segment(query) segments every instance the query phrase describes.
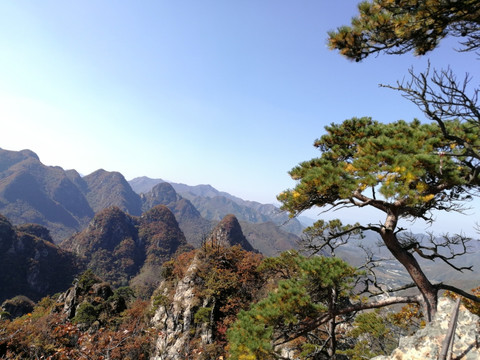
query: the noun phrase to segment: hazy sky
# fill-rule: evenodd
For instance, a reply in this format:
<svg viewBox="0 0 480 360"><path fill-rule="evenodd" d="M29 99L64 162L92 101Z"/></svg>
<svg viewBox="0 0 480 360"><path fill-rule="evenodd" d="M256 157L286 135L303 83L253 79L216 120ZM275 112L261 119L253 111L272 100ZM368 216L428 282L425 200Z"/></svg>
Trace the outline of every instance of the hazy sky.
<svg viewBox="0 0 480 360"><path fill-rule="evenodd" d="M193 185L206 183L245 199L273 203L278 193L295 185L286 172L298 163L319 155L311 144L322 135L325 125L356 116L371 116L378 121L425 119L419 111L396 92L378 87L379 83L393 84L404 77L411 66L421 72L429 61L437 68L451 65L462 78L466 70L474 76L474 83L479 84L480 73L475 54L462 54L451 50L455 43L445 42L432 54L418 59L412 55L371 57L362 63L351 63L326 47L327 32L347 23L356 12L357 0L309 0L297 1L271 0L211 1L207 0L143 1L16 1L0 1L0 147L9 150L32 149L45 165L54 165L88 174L100 168L120 172L128 179L145 176Z"/></svg>

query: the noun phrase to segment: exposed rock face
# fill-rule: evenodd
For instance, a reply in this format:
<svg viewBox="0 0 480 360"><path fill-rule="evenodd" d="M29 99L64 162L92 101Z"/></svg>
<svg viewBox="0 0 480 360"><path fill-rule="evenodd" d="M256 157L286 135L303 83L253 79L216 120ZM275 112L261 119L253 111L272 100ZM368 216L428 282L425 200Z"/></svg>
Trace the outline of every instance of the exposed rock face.
<svg viewBox="0 0 480 360"><path fill-rule="evenodd" d="M194 308L198 308L198 299L194 292L196 275L198 268L198 259L194 258L183 279L180 280L175 289L172 302L160 304L152 320L153 324L159 331L159 336L156 343L156 351L152 360L183 360L190 353L189 344L192 335L189 330L194 328ZM203 345L211 343L211 332L207 327L203 327L200 337ZM168 289L163 283L160 287L160 296L167 296Z"/></svg>
<svg viewBox="0 0 480 360"><path fill-rule="evenodd" d="M261 254L245 251L240 246L224 247L206 244L201 248L182 254L165 264L162 283L152 297L152 304L156 312L152 320L158 335L154 359L171 360L189 359L193 360L220 359L226 355L226 333L228 326L234 322L239 311L247 309L250 304L257 301L266 281L265 277L260 275L257 269L263 258Z"/></svg>
<svg viewBox="0 0 480 360"><path fill-rule="evenodd" d="M69 319L76 323L84 330L92 326L97 328L107 322L109 318L116 316L127 309L126 298L114 292L109 283L103 282L90 271L86 271L75 282L69 289L58 297L55 311L64 315ZM84 309L90 308L88 312Z"/></svg>
<svg viewBox="0 0 480 360"><path fill-rule="evenodd" d="M244 250L251 251L255 251L255 250L245 237L243 234L241 227L236 217L231 214L227 214L222 220L213 230L210 235L206 241L216 245L227 247L236 245L240 245Z"/></svg>
<svg viewBox="0 0 480 360"><path fill-rule="evenodd" d="M428 324L422 329L412 336L401 338L399 346L390 356L380 356L373 359L378 360L436 360L442 350L443 341L447 333L450 319L454 306L454 301L448 298L441 298L439 302L437 314L432 322ZM459 311L456 331L454 340L453 355L453 359L475 360L480 359L480 353L479 340L480 328L479 317L471 313L462 306Z"/></svg>

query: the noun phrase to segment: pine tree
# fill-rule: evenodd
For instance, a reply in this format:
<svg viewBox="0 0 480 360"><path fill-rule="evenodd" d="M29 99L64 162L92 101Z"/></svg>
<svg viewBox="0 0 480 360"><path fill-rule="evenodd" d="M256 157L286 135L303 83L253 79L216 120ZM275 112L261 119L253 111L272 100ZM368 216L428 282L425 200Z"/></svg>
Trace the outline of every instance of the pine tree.
<svg viewBox="0 0 480 360"><path fill-rule="evenodd" d="M310 358L315 354L321 353L328 354L329 358L333 358L336 350L335 319L343 304L349 304L348 299L352 289L352 281L356 275L356 270L338 258L316 257L306 258L292 252L279 257L275 261L276 266L285 259L285 266L277 266L277 269L290 267L294 264L294 270L289 278L280 281L277 288L264 299L253 305L249 311L241 311L236 321L228 332L230 359L278 359L283 350L294 351L299 358Z"/></svg>
<svg viewBox="0 0 480 360"><path fill-rule="evenodd" d="M435 124L422 124L418 121L383 124L367 118L354 118L339 125L333 124L325 128L327 133L315 142L315 146L322 152L320 157L302 163L290 171L291 178L298 181L296 187L280 194L278 198L283 204L282 208L294 216L315 206L335 209L344 207L375 208L384 214L383 224L368 224L342 225L339 220L332 226L327 226L322 222L317 223L319 234L325 244L352 233L369 230L378 234L395 259L403 265L420 293L416 301L422 304L427 320L431 320L436 311L438 290L448 288L443 284L432 284L423 271L413 253L430 260L440 259L459 271L472 267L456 267L450 260L466 252L453 253L449 256L443 255L437 250L442 247L449 247L453 244L464 245L468 238L457 236L438 243L432 238L433 246L424 246L415 238L402 237L398 222L402 219L421 219L432 222L434 211L461 211L463 203L470 198L468 189L474 186L468 182L471 158L457 157L465 149L443 138L440 127ZM450 132L463 136L469 136L470 127L456 121L445 122ZM480 146L480 139L476 137L475 146ZM471 299L480 300L470 294ZM463 292L455 288L458 293Z"/></svg>
<svg viewBox="0 0 480 360"><path fill-rule="evenodd" d="M476 0L464 0L460 1L448 0L375 0L361 2L358 7L359 15L353 18L350 26L341 26L335 31L329 32L329 45L331 49L339 50L340 54L351 60L360 61L372 54L382 53L399 55L412 51L417 55L423 55L435 49L444 38L448 36L458 39L460 45L456 50L463 52L477 52L480 48L480 2ZM404 97L414 103L424 114L426 118L438 124L444 137L452 143L461 147L463 151L455 156L472 158L469 165L470 171L469 182L480 187L480 150L475 144L480 134L480 110L478 104L479 88L471 85L472 77L467 73L463 79L458 79L451 68L431 71L430 66L423 72L415 73L413 69L409 70L410 78L399 82L395 85L381 85L388 88L399 91ZM468 136L456 134L447 127L445 122L456 120L469 125L470 129Z"/></svg>
<svg viewBox="0 0 480 360"><path fill-rule="evenodd" d="M382 52L390 54L403 54L412 50L418 55L423 55L437 47L440 41L448 35L461 39L462 51L478 50L480 46L480 3L476 0L464 0L460 1L444 0L373 0L372 2L363 1L358 5L359 15L353 18L350 26L343 26L329 33L329 44L330 48L339 50L341 54L351 59L359 61L371 54Z"/></svg>

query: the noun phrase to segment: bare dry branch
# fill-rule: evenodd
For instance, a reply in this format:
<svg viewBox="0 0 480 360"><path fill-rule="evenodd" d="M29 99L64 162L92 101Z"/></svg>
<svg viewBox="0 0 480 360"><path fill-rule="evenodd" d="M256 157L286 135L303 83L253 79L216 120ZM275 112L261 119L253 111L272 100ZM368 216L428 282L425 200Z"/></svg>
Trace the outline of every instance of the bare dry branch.
<svg viewBox="0 0 480 360"><path fill-rule="evenodd" d="M454 269L460 272L464 270L468 270L472 271L472 266L457 266L451 262L453 260L468 253L468 243L473 239L462 234L458 234L451 236L448 234L444 234L441 238L435 237L433 233L427 233L429 245L423 245L416 235L410 234L403 235L401 239L404 249L416 253L422 258L434 261L438 258ZM441 250L447 250L449 254L440 253Z"/></svg>

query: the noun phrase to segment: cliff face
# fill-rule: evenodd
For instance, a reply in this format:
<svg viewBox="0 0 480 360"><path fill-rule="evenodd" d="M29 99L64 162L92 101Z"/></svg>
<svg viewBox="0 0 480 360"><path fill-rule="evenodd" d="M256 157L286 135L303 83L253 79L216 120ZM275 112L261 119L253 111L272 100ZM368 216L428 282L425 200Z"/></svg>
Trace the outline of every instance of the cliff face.
<svg viewBox="0 0 480 360"><path fill-rule="evenodd" d="M218 359L226 354L226 333L228 326L234 322L239 311L246 308L259 299L259 294L265 283L265 279L257 270L262 258L261 254L245 251L239 245L231 247L213 246L206 245L200 249L185 253L165 264L164 279L152 298L152 304L155 310L153 321L158 337L156 341L155 360L184 360Z"/></svg>
<svg viewBox="0 0 480 360"><path fill-rule="evenodd" d="M160 291L156 298L159 306L151 322L160 330L156 343L156 348L155 355L151 360L181 360L186 358L191 351L190 344L192 337L191 329L195 330L194 317L195 310L198 309L199 301L194 292L198 269L199 261L197 256L191 263L186 272L184 277L180 280L174 290L171 303L167 303L168 287L165 283L160 287ZM204 347L208 344L212 343L212 331L206 322L201 328L198 336L201 340L200 347ZM203 300L204 309L208 305L208 301ZM161 299L166 299L162 303Z"/></svg>
<svg viewBox="0 0 480 360"><path fill-rule="evenodd" d="M448 298L441 298L439 301L438 310L434 320L412 336L401 338L399 346L390 356L381 356L373 358L376 360L401 360L405 359L414 360L436 360L442 350L443 341L447 333L450 319L455 304L453 300ZM459 312L457 326L455 334L453 350L453 359L475 360L480 359L479 335L480 333L480 318L461 306Z"/></svg>

